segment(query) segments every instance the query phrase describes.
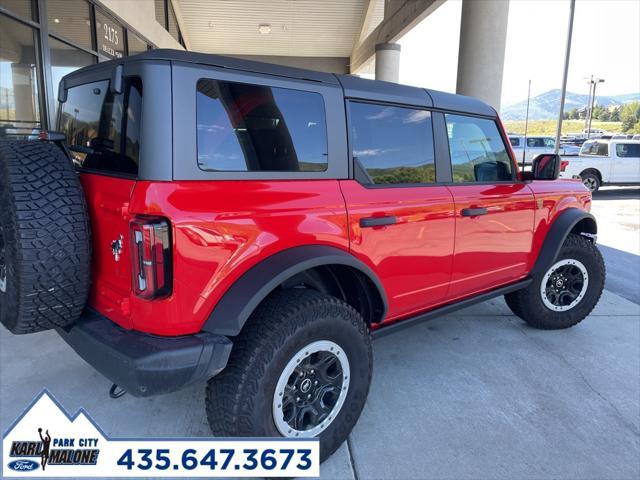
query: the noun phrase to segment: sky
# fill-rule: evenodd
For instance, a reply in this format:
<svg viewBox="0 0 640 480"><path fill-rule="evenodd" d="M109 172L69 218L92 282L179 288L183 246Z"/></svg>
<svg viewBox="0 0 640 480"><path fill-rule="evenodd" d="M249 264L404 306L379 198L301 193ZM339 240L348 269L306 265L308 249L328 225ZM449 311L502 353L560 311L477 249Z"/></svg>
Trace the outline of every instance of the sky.
<svg viewBox="0 0 640 480"><path fill-rule="evenodd" d="M597 87L597 95L613 95L640 92L640 0L577 0L576 5L567 91L588 94L589 87L584 78L592 74L606 80ZM502 95L502 107L526 99L529 78L532 82L531 91L532 97L561 86L569 13L569 0L510 0ZM401 47L400 82L455 93L460 29L461 0L447 0L444 4L400 40Z"/></svg>

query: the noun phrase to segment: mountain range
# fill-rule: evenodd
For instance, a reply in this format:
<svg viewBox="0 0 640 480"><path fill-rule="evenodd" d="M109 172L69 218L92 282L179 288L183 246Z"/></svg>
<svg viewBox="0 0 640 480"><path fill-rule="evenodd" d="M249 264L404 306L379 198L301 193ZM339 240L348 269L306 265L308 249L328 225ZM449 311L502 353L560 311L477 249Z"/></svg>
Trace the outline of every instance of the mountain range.
<svg viewBox="0 0 640 480"><path fill-rule="evenodd" d="M561 93L561 89L554 89L531 98L529 108L529 120L540 120L553 119L557 118ZM635 101L640 101L640 92L628 94L609 96L596 95L596 104L603 107L623 105ZM503 120L525 120L526 116L527 101L526 100L501 108L501 116ZM589 95L566 92L564 112L568 112L575 108L579 109L585 107L588 101Z"/></svg>

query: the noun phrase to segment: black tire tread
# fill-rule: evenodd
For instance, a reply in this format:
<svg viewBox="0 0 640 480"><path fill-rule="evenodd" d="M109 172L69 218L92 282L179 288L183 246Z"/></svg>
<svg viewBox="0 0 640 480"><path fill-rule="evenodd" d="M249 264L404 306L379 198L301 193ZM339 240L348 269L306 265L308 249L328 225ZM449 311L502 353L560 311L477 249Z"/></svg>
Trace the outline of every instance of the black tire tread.
<svg viewBox="0 0 640 480"><path fill-rule="evenodd" d="M226 368L218 375L208 382L206 393L206 410L209 423L214 435L225 436L255 436L257 429L251 417L260 382L268 366L278 351L297 330L305 325L308 320L298 313L311 312L319 317L323 315L330 314L352 324L357 330L366 344L371 347L371 338L369 330L360 314L349 305L336 298L309 289L289 289L275 292L265 299L252 315L239 336L234 338L234 346ZM372 355L368 360L370 373L372 369ZM329 456L333 451L326 451L323 456Z"/></svg>
<svg viewBox="0 0 640 480"><path fill-rule="evenodd" d="M538 291L539 284L536 280L526 288L505 295L505 301L513 313L535 329L550 330L561 328L569 328L578 324L593 311L602 294L606 272L604 261L600 252L592 241L581 235L572 233L567 236L559 254L559 258L563 258L567 253L578 250L582 251L596 260L596 272L590 272L590 277L599 277L602 281L600 286L588 303L580 304L573 308L580 314L575 314L573 309L571 316L564 315L566 319L561 324L550 320L552 312L548 311L548 315L538 315L532 302L541 302Z"/></svg>
<svg viewBox="0 0 640 480"><path fill-rule="evenodd" d="M14 333L22 334L66 326L78 319L86 303L89 291L91 250L89 219L82 188L72 163L56 144L38 141L0 141L0 219L5 230L7 247L12 249L12 265L15 284L11 291L7 291L7 304L1 317L2 323Z"/></svg>

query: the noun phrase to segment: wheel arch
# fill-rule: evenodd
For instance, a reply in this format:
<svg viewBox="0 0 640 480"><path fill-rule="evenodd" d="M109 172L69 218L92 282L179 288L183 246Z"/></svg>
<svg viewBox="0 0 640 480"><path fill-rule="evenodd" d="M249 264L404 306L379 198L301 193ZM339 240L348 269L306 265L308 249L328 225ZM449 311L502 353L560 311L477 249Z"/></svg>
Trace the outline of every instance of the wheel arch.
<svg viewBox="0 0 640 480"><path fill-rule="evenodd" d="M583 235L595 242L597 231L597 223L594 216L588 212L575 208L568 208L560 213L550 227L548 231L537 259L531 271L532 276L542 274L554 263L567 236L572 233Z"/></svg>
<svg viewBox="0 0 640 480"><path fill-rule="evenodd" d="M375 273L364 263L349 253L336 247L321 245L309 245L290 248L274 254L250 268L228 289L217 303L203 326L203 331L230 336L238 335L251 314L269 294L280 288L294 288L301 283L310 283L315 287L322 285L321 291L340 297L359 311L368 323L376 323L382 320L387 310L387 298L382 284Z"/></svg>

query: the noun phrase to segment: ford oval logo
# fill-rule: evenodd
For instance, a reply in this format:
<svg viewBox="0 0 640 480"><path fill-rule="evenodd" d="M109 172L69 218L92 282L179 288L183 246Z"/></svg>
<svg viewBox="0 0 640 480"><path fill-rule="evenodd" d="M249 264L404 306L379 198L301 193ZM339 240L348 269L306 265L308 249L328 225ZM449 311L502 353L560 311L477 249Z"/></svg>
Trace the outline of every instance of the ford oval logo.
<svg viewBox="0 0 640 480"><path fill-rule="evenodd" d="M26 460L16 460L9 463L8 466L11 469L15 471L32 471L36 470L39 466L39 464L31 460Z"/></svg>

